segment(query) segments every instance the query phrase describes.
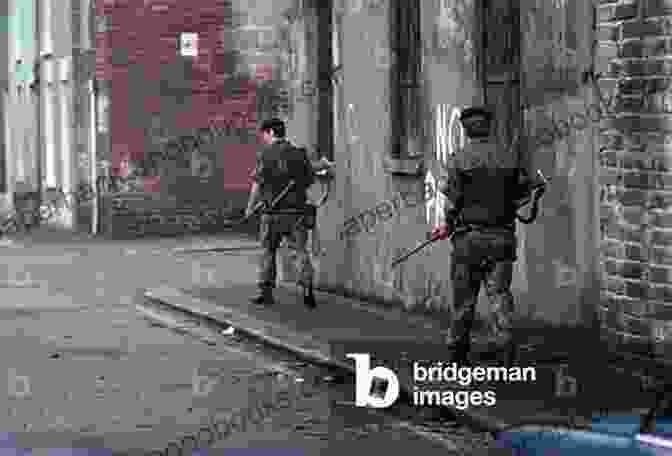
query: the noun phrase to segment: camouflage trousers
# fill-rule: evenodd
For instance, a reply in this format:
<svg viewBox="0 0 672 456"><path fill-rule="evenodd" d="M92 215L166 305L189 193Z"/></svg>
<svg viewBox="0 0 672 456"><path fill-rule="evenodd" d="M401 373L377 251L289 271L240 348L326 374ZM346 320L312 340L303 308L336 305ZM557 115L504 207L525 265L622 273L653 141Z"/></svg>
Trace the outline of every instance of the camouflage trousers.
<svg viewBox="0 0 672 456"><path fill-rule="evenodd" d="M314 271L308 247L308 236L310 231L305 224L300 222L301 215L289 214L265 214L261 216L260 236L263 252L261 256L258 285L262 289L275 289L277 277L277 252L283 239L287 239L299 277L298 284L304 287L312 287Z"/></svg>
<svg viewBox="0 0 672 456"><path fill-rule="evenodd" d="M451 335L459 350L468 352L470 348L472 330L474 323L479 292L483 283L489 301L490 309L488 321L493 342L499 347L511 341L512 334L512 324L514 309L514 300L510 288L512 282L513 266L516 259L517 240L514 233L505 229L484 229L471 231L457 236L453 239L451 278L453 285L454 314Z"/></svg>

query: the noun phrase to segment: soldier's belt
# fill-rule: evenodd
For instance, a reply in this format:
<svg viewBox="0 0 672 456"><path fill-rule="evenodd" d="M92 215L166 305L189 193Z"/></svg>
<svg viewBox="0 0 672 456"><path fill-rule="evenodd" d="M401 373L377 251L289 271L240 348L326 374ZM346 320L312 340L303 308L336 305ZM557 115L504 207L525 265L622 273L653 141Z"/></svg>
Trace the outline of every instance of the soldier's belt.
<svg viewBox="0 0 672 456"><path fill-rule="evenodd" d="M455 228L456 235L463 232L484 230L493 229L510 230L515 231L515 224L501 225L496 225L474 224L460 224Z"/></svg>
<svg viewBox="0 0 672 456"><path fill-rule="evenodd" d="M309 216L317 214L317 207L312 205L308 205L307 207L301 208L274 209L262 211L263 214L274 215L296 215Z"/></svg>

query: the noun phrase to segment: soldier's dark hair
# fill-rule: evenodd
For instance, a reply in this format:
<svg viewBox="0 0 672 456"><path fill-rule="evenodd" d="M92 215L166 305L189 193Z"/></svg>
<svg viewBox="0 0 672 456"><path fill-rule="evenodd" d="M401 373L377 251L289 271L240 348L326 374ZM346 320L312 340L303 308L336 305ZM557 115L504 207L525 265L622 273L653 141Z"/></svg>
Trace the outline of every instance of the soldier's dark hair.
<svg viewBox="0 0 672 456"><path fill-rule="evenodd" d="M474 117L481 117L487 119L488 121L492 121L494 117L493 113L488 108L484 107L470 107L461 111L460 117L460 121L465 121Z"/></svg>
<svg viewBox="0 0 672 456"><path fill-rule="evenodd" d="M270 130L273 132L274 136L278 138L282 138L286 137L286 129L285 122L277 118L267 120L263 121L259 129L260 131L265 132Z"/></svg>
<svg viewBox="0 0 672 456"><path fill-rule="evenodd" d="M460 121L464 129L466 136L472 138L485 137L489 136L494 116L491 110L485 107L470 107L463 110L460 115Z"/></svg>

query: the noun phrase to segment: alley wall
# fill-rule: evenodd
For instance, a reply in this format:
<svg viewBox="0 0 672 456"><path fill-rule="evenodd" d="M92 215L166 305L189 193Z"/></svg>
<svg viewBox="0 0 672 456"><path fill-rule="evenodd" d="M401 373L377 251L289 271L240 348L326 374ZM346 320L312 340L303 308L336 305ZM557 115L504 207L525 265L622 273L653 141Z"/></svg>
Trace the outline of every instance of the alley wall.
<svg viewBox="0 0 672 456"><path fill-rule="evenodd" d="M321 287L348 295L363 297L421 312L428 312L448 322L452 307L449 242L436 243L393 270L391 260L424 239L435 223L441 219L442 197L435 192L435 184L447 159L465 141L456 118L461 108L474 104L499 102L484 82L482 11L477 0L421 2L422 70L420 74L417 111L420 126L402 160L392 157L391 89L390 74L395 65L390 26L390 1L336 2L334 20L334 81L335 112L334 155L338 171L329 202L320 209L320 222L312 243ZM518 98L508 112L520 115L521 142L515 149L524 167L533 172L539 169L553 180L536 225L519 226L519 257L513 282L521 318L561 324L592 324L599 304L597 194L597 151L595 143L601 120L598 98L592 81L594 16L591 2L569 0L556 2L524 2L519 11L521 30ZM314 120L307 114L292 116L290 132L308 131ZM505 117L500 120L499 136L504 148L515 134L505 130L516 123ZM297 138L308 145L316 140L307 135ZM488 300L481 296L479 310L484 310ZM308 48L315 49L315 41L308 41ZM290 267L285 267L285 277L290 278ZM511 67L501 71L515 73Z"/></svg>

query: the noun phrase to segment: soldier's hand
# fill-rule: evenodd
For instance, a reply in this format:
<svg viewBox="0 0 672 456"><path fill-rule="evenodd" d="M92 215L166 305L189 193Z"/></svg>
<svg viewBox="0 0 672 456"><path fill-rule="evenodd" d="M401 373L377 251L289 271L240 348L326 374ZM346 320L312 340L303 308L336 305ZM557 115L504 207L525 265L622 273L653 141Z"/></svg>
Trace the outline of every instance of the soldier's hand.
<svg viewBox="0 0 672 456"><path fill-rule="evenodd" d="M447 239L452 231L452 227L448 224L441 224L443 225L438 225L433 228L431 236L435 239L442 240Z"/></svg>
<svg viewBox="0 0 672 456"><path fill-rule="evenodd" d="M254 210L254 208L250 206L248 206L245 211L245 217L248 218L253 214Z"/></svg>
<svg viewBox="0 0 672 456"><path fill-rule="evenodd" d="M335 166L335 162L331 162L323 156L319 161L312 163L313 171L319 176L333 176Z"/></svg>
<svg viewBox="0 0 672 456"><path fill-rule="evenodd" d="M541 184L543 185L539 185L534 191L536 197L539 198L544 195L545 191L546 193L547 185L545 184Z"/></svg>

